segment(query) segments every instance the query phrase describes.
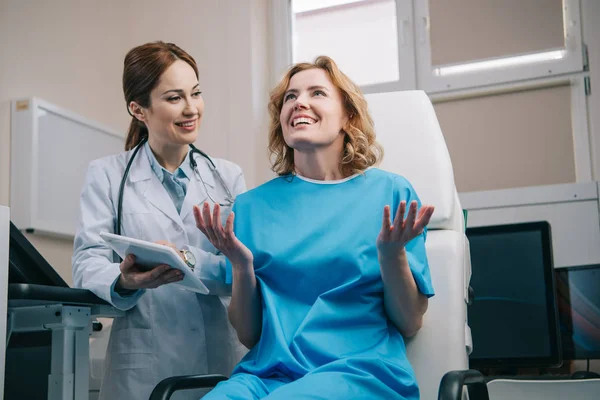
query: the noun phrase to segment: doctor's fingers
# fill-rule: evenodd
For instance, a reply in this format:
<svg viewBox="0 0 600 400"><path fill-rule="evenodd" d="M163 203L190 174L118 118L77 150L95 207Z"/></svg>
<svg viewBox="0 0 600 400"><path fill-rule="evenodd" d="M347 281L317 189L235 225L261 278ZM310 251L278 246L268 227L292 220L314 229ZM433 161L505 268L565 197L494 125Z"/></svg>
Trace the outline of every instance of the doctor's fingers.
<svg viewBox="0 0 600 400"><path fill-rule="evenodd" d="M125 257L125 259L120 263L119 267L122 274L125 274L133 272L138 271L138 267L137 267L135 262L137 258L132 254L130 254Z"/></svg>
<svg viewBox="0 0 600 400"><path fill-rule="evenodd" d="M167 268L156 274L147 275L149 276L143 278L145 278L144 286L147 288L156 288L164 284L175 282L179 281L183 279L183 273L176 269L166 266ZM153 272L159 268L155 268L155 269L148 272Z"/></svg>
<svg viewBox="0 0 600 400"><path fill-rule="evenodd" d="M172 270L167 271L159 276L156 280L151 283L153 289L162 285L176 282L180 281L184 279L184 275L181 271L174 269L170 269Z"/></svg>
<svg viewBox="0 0 600 400"><path fill-rule="evenodd" d="M148 287L147 285L152 282L162 274L172 268L167 265L160 265L156 267L149 271L145 271L137 265L135 265L130 268L126 269L121 269L122 275L125 280L129 283L129 285L139 289Z"/></svg>
<svg viewBox="0 0 600 400"><path fill-rule="evenodd" d="M173 243L172 243L165 240L161 240L154 242L154 243L170 247L178 251L177 245L176 247Z"/></svg>

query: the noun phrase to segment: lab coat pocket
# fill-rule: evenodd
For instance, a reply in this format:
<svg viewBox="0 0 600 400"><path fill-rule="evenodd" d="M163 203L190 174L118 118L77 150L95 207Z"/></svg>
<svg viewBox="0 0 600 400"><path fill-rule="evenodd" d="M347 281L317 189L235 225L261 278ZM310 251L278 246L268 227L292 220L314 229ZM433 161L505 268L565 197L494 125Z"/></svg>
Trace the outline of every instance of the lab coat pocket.
<svg viewBox="0 0 600 400"><path fill-rule="evenodd" d="M113 344L112 364L112 368L116 370L123 369L130 369L151 368L153 359L153 338L151 329L133 328L119 330L114 332L112 340Z"/></svg>

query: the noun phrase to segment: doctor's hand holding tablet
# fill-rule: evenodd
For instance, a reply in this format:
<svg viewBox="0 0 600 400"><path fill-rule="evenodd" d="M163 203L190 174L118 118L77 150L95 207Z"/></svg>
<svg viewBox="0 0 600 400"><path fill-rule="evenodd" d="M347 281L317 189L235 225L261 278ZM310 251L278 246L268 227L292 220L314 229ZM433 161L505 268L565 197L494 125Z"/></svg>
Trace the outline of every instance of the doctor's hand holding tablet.
<svg viewBox="0 0 600 400"><path fill-rule="evenodd" d="M209 290L194 273L195 257L190 250L180 250L172 243L163 240L152 243L137 239L113 234L101 231L100 235L104 240L123 260L119 266L121 273L115 285L115 291L122 294L141 289L154 289L166 284L173 283L178 284L184 289L203 294L208 294Z"/></svg>
<svg viewBox="0 0 600 400"><path fill-rule="evenodd" d="M177 282L183 280L184 276L184 272L175 268L170 267L168 264L160 264L153 266L143 265L136 263L136 256L132 253L128 253L119 266L121 273L120 279L117 282L115 288L118 292L121 289L131 290L156 288L164 284ZM178 251L175 245L166 241L157 241L156 244L169 246Z"/></svg>
<svg viewBox="0 0 600 400"><path fill-rule="evenodd" d="M122 288L126 290L149 289L157 288L162 285L179 281L183 279L183 273L176 269L170 267L169 265L163 264L149 270L144 268L140 268L140 265L136 264L136 256L130 253L119 266L121 275L115 286L115 291L120 292Z"/></svg>

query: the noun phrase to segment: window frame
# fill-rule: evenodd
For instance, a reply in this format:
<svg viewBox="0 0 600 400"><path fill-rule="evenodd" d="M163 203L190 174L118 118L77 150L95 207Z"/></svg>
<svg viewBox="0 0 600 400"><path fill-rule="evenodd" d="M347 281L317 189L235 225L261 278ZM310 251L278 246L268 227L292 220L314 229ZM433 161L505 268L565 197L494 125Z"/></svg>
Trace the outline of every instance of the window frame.
<svg viewBox="0 0 600 400"><path fill-rule="evenodd" d="M462 63L443 65L432 65L431 55L429 0L413 0L415 13L415 32L418 88L430 93L439 93L448 91L492 85L496 84L542 78L580 72L584 70L584 62L581 17L579 0L562 0L563 6L563 26L565 27L566 41L565 55L562 59L537 62L525 62L519 66L501 67L494 67L466 72L460 72L448 75L436 75L435 70L441 68L454 67L475 67L483 62L494 61L505 61L513 60L520 56L530 57L542 53L517 54L509 56L483 60L474 60Z"/></svg>

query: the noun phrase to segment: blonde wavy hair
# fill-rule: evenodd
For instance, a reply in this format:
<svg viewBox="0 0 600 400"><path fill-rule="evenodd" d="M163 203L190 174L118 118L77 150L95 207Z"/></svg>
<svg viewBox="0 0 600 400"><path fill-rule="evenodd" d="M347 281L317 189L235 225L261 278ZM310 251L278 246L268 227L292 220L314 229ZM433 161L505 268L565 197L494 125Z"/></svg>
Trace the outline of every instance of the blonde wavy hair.
<svg viewBox="0 0 600 400"><path fill-rule="evenodd" d="M345 177L364 172L368 167L378 164L383 157L383 148L376 140L373 120L369 114L366 100L357 85L352 82L338 67L332 59L326 56L318 56L313 63L299 63L292 66L279 83L270 93L270 101L268 107L270 116L269 137L269 143L268 148L273 171L279 175L287 175L294 172L294 151L284 140L280 118L281 110L283 106L285 93L288 89L291 78L299 72L311 69L320 69L324 70L335 87L339 89L342 96L344 109L349 117L348 122L342 129L345 134L343 155L340 161L340 170Z"/></svg>

